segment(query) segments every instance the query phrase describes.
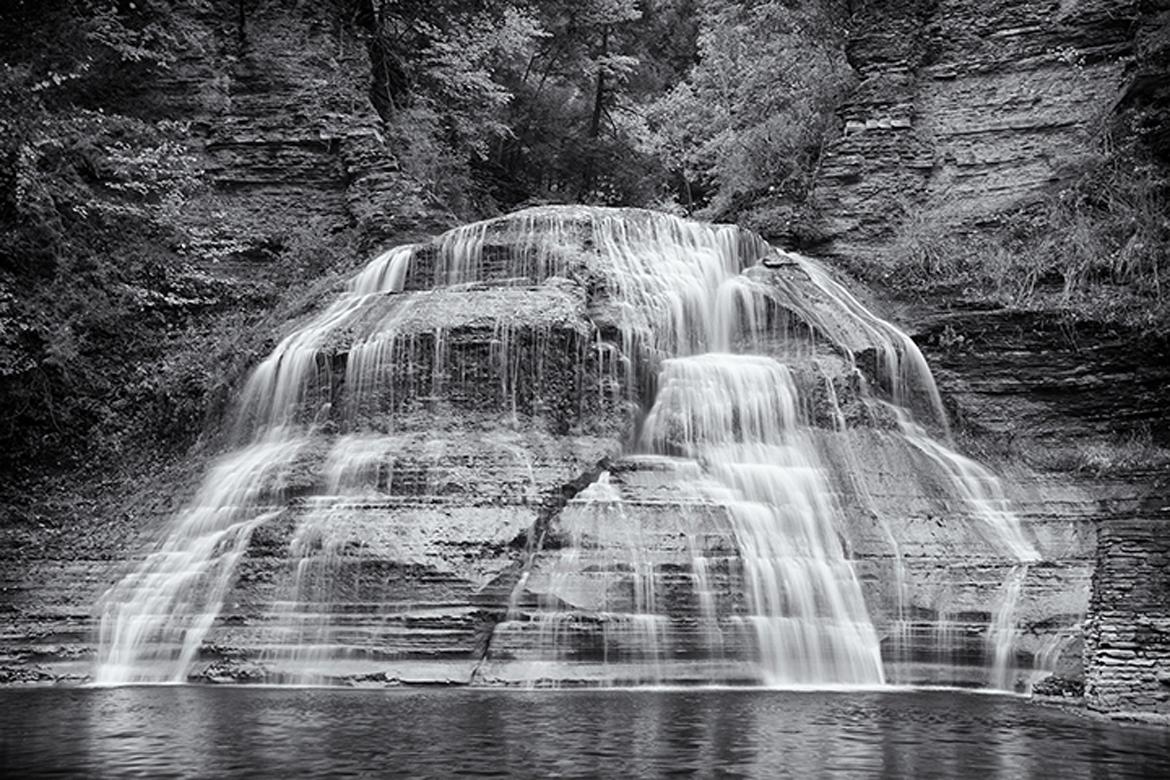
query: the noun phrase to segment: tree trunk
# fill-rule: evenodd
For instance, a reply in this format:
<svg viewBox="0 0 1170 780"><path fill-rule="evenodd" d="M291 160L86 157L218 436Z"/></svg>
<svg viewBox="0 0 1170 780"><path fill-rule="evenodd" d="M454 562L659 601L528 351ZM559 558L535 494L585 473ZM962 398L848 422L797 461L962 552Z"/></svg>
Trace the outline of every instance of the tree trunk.
<svg viewBox="0 0 1170 780"><path fill-rule="evenodd" d="M599 137L601 120L605 95L605 70L603 65L599 64L595 97L589 136L593 138ZM601 60L608 55L608 35L609 29L607 25L603 30L601 49Z"/></svg>
<svg viewBox="0 0 1170 780"><path fill-rule="evenodd" d="M241 49L245 47L247 42L246 31L246 11L245 4L246 0L237 0L237 36L239 45Z"/></svg>
<svg viewBox="0 0 1170 780"><path fill-rule="evenodd" d="M584 201L587 195L594 185L595 177L595 169L596 141L599 137L606 89L604 59L608 53L608 40L609 26L604 26L602 32L601 47L598 63L597 83L591 120L588 135L590 141L588 145L580 192L578 200Z"/></svg>

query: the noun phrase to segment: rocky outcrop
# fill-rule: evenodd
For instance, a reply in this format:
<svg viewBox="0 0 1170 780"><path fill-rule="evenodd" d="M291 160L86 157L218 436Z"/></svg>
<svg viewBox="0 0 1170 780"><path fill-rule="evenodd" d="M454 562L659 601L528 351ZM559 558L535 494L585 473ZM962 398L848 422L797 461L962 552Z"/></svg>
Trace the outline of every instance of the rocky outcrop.
<svg viewBox="0 0 1170 780"><path fill-rule="evenodd" d="M1090 709L1124 717L1144 717L1154 715L1170 718L1170 541L1170 517L1170 498L1163 484L1161 493L1147 496L1146 506L1130 517L1111 517L1098 524L1099 537L1090 614L1086 626L1085 657L1085 702Z"/></svg>
<svg viewBox="0 0 1170 780"><path fill-rule="evenodd" d="M384 681L467 683L486 649L495 624L501 617L531 537L583 479L589 479L619 447L611 438L580 436L553 436L528 423L505 427L494 415L481 420L465 415L428 418L437 428L382 437L367 436L360 446L385 453L377 463L385 481L366 486L360 494L332 496L325 485L313 485L318 494L295 501L253 535L225 609L203 644L202 659L191 672L198 679L215 673L215 664L235 660L233 679L240 679L239 669L267 682L350 682L365 675L380 675ZM322 450L339 452L355 445L351 439L321 442Z"/></svg>
<svg viewBox="0 0 1170 780"><path fill-rule="evenodd" d="M844 133L825 150L814 193L827 242L819 251L845 258L865 258L880 252L893 239L900 226L929 212L931 221L970 231L1002 210L1037 197L1062 181L1091 150L1092 128L1122 96L1126 58L1133 53L1136 22L1142 18L1142 4L1132 0L981 0L916 0L912 2L861 4L850 24L849 59L861 80L855 94L842 110Z"/></svg>
<svg viewBox="0 0 1170 780"><path fill-rule="evenodd" d="M846 53L860 78L856 92L840 112L844 131L824 152L813 196L823 216L824 243L816 250L863 269L869 259L900 261L890 250L959 239L979 243L981 230L995 230L1001 214L1042 199L1068 183L1097 150L1096 130L1116 109L1136 106L1155 155L1159 150L1154 118L1163 114L1165 4L1095 0L1029 0L1025 2L921 0L916 2L856 4ZM943 290L941 298L903 311L937 374L949 411L972 449L1031 489L1016 495L1032 525L1077 543L1066 546L1079 594L1065 609L1088 611L1084 657L1086 702L1105 712L1162 708L1158 685L1148 666L1163 664L1156 623L1168 600L1164 584L1124 598L1136 584L1163 581L1157 513L1133 520L1145 496L1158 493L1156 473L1167 461L1166 343L1119 326L1072 320L1057 313L1015 311L971 303ZM1063 692L1080 689L1079 639L1051 658ZM1044 485L1064 485L1063 495L1082 500L1058 500ZM1149 639L1149 656L1144 655L1137 634Z"/></svg>
<svg viewBox="0 0 1170 780"><path fill-rule="evenodd" d="M744 561L745 519L770 510L758 500L746 516L735 491L711 477L715 465L686 450L687 416L669 412L657 445L636 442L638 415L658 395L660 351L690 344L697 322L720 323L756 355L742 364L726 353L687 358L713 397L742 391L756 369L770 366L768 393L791 384L792 430L776 428L770 460L736 465L765 479L780 510L762 528L783 566L812 567L857 592L866 628L892 682L1017 686L1071 646L1088 599L1093 502L1075 488L1022 476L1008 488L1017 510L1005 514L995 478L930 438L899 427L887 398L921 405L925 381L900 334L856 309L816 265L777 254L721 285L694 274L700 263L751 264L763 249L745 236L646 214L568 208L528 212L472 226L375 260L350 287L382 291L349 294L304 324L259 371L263 392L245 394L240 424L281 420L281 441L256 440L259 463L246 448L224 458L195 510L215 510L217 483L246 468L272 481L240 494L257 523L213 546L242 551L223 577L211 557L192 559L222 603L175 602L175 624L196 626L215 617L191 661L170 672L211 680L530 683L752 681L766 634L757 636L747 594L765 580ZM800 528L813 517L826 522L825 541L838 557L803 555L773 541L785 525ZM141 588L180 592L188 569L169 570L164 558L141 586L128 579L111 600L131 606ZM186 632L159 625L156 639L132 664L173 663ZM21 652L61 663L62 635L51 632ZM792 623L826 624L817 641L833 641L852 621L811 614ZM749 296L709 309L716 290ZM170 529L181 553L201 537L184 538L176 521ZM103 572L94 566L87 586L96 601ZM836 661L806 647L799 657L810 663ZM88 618L80 615L75 642L83 651ZM827 591L809 609L829 609ZM123 572L107 566L106 585ZM799 455L785 466L771 459Z"/></svg>
<svg viewBox="0 0 1170 780"><path fill-rule="evenodd" d="M175 615L178 622L216 616L186 673L207 680L530 683L755 681L759 643L746 595L758 578L744 561L742 515L702 461L634 444L638 409L656 397L655 337L687 338L684 298L644 323L639 308L689 290L686 262L670 273L658 267L678 260L668 253L644 268L632 253L664 246L686 253L710 243L731 252L735 235L632 212L534 211L466 228L371 264L361 279L393 282L385 293L364 294L303 324L305 352L287 352L273 365L302 366L285 401L297 432L270 454L289 462L269 471L248 515L261 518L237 543L242 552L212 612ZM760 327L752 362L720 366L729 389L759 365L791 378L800 409L799 450L824 468L794 462L783 482L799 507L811 497L834 504L830 545L842 552L823 566L857 587L891 681L986 685L993 666L1009 676L990 682L1013 687L1066 642L1084 607L1092 546L1084 532L1084 497L1057 484L1014 488L1025 535L1040 561L1021 566L996 506L961 497L944 462L912 446L878 398L895 392L891 334L846 306L842 294L800 259L772 256L725 290L770 291L747 319ZM66 674L63 634L50 632L21 651ZM170 629L160 628L156 646L134 663L173 660ZM148 587L160 592L188 574L162 565ZM256 466L244 449L221 460L221 470ZM730 256L751 263L761 248L743 240ZM1000 644L991 630L998 620L1023 635ZM89 619L80 616L75 641L84 655ZM270 413L243 403L242 422ZM776 516L798 525L804 509ZM106 585L115 583L120 568L106 567ZM823 639L846 627L835 617ZM120 599L135 598L130 579Z"/></svg>
<svg viewBox="0 0 1170 780"><path fill-rule="evenodd" d="M1076 601L1085 617L1083 660L1067 652L1080 644L1080 639L1061 650L1048 667L1056 673L1050 686L1061 698L1083 688L1088 706L1109 713L1164 710L1154 669L1165 664L1157 621L1170 600L1160 534L1167 528L1160 509L1166 489L1159 482L1167 461L1170 397L1165 341L1135 334L1117 326L1071 322L1058 314L970 306L940 313L918 313L921 328L918 337L935 370L955 420L970 433L972 442L1004 470L1036 485L1036 473L1046 474L1041 484L1065 484L1065 496L1080 495L1082 501L1069 503L1041 493L1023 504L1039 527L1073 529L1081 541L1073 554L1082 590Z"/></svg>
<svg viewBox="0 0 1170 780"><path fill-rule="evenodd" d="M1121 326L1088 322L1074 323L1058 312L1011 310L956 302L950 310L919 311L911 316L919 322L916 338L921 343L947 396L956 422L981 438L982 447L1024 460L1035 469L1057 471L1093 466L1092 462L1077 463L1097 443L1124 440L1141 432L1153 445L1170 443L1167 414L1170 401L1170 346L1164 340L1140 336Z"/></svg>

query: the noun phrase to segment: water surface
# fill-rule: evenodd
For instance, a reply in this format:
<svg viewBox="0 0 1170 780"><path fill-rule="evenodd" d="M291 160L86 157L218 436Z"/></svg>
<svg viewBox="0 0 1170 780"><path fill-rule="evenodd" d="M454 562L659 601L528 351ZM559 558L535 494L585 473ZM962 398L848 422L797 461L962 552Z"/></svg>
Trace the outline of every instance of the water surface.
<svg viewBox="0 0 1170 780"><path fill-rule="evenodd" d="M1014 697L944 691L786 692L751 690L604 691L525 691L418 689L368 690L172 686L98 689L13 689L0 691L0 775L7 777L86 776L109 777L269 777L358 775L429 777L466 776L675 776L782 777L786 776L993 777L1170 776L1170 731L1135 726L1119 726L1044 708Z"/></svg>

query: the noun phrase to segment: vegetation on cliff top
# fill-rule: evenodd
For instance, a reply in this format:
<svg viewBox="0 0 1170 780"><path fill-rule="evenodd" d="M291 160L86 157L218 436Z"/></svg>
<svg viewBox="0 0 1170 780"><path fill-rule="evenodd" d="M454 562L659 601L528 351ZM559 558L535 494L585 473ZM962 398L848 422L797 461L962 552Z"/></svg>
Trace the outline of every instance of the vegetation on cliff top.
<svg viewBox="0 0 1170 780"><path fill-rule="evenodd" d="M585 202L606 205L654 205L709 216L731 212L733 203L766 192L782 191L804 198L824 137L834 127L833 112L853 77L843 55L845 3L833 0L805 3L788 0L580 0L531 3L499 0L472 3L450 1L359 3L357 17L370 31L375 82L372 95L413 172L469 218L529 202Z"/></svg>
<svg viewBox="0 0 1170 780"><path fill-rule="evenodd" d="M1072 320L1114 321L1131 327L1141 334L1165 336L1170 330L1170 296L1166 295L1170 276L1170 168L1165 149L1159 154L1143 121L1149 111L1140 108L1122 111L1097 131L1097 153L1071 164L1064 183L1040 197L1003 212L972 230L956 231L943 208L909 208L891 244L876 262L860 272L877 283L935 298L941 293L1005 305L1059 310Z"/></svg>

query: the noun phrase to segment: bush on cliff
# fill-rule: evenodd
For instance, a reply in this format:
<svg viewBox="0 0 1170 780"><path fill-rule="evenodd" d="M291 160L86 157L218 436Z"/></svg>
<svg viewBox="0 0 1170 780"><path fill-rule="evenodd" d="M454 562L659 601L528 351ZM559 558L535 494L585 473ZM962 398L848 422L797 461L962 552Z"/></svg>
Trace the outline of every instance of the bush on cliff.
<svg viewBox="0 0 1170 780"><path fill-rule="evenodd" d="M1170 170L1158 160L1135 127L1142 116L1127 112L1116 118L1101 140L1099 154L1070 163L1063 171L1064 183L1043 197L998 215L997 224L972 233L957 230L945 204L933 209L907 207L894 240L882 259L860 269L862 274L883 285L927 294L944 288L970 297L991 299L1009 305L1063 308L1070 316L1123 321L1147 331L1165 333L1170 326L1170 301L1164 293L1170 277Z"/></svg>

